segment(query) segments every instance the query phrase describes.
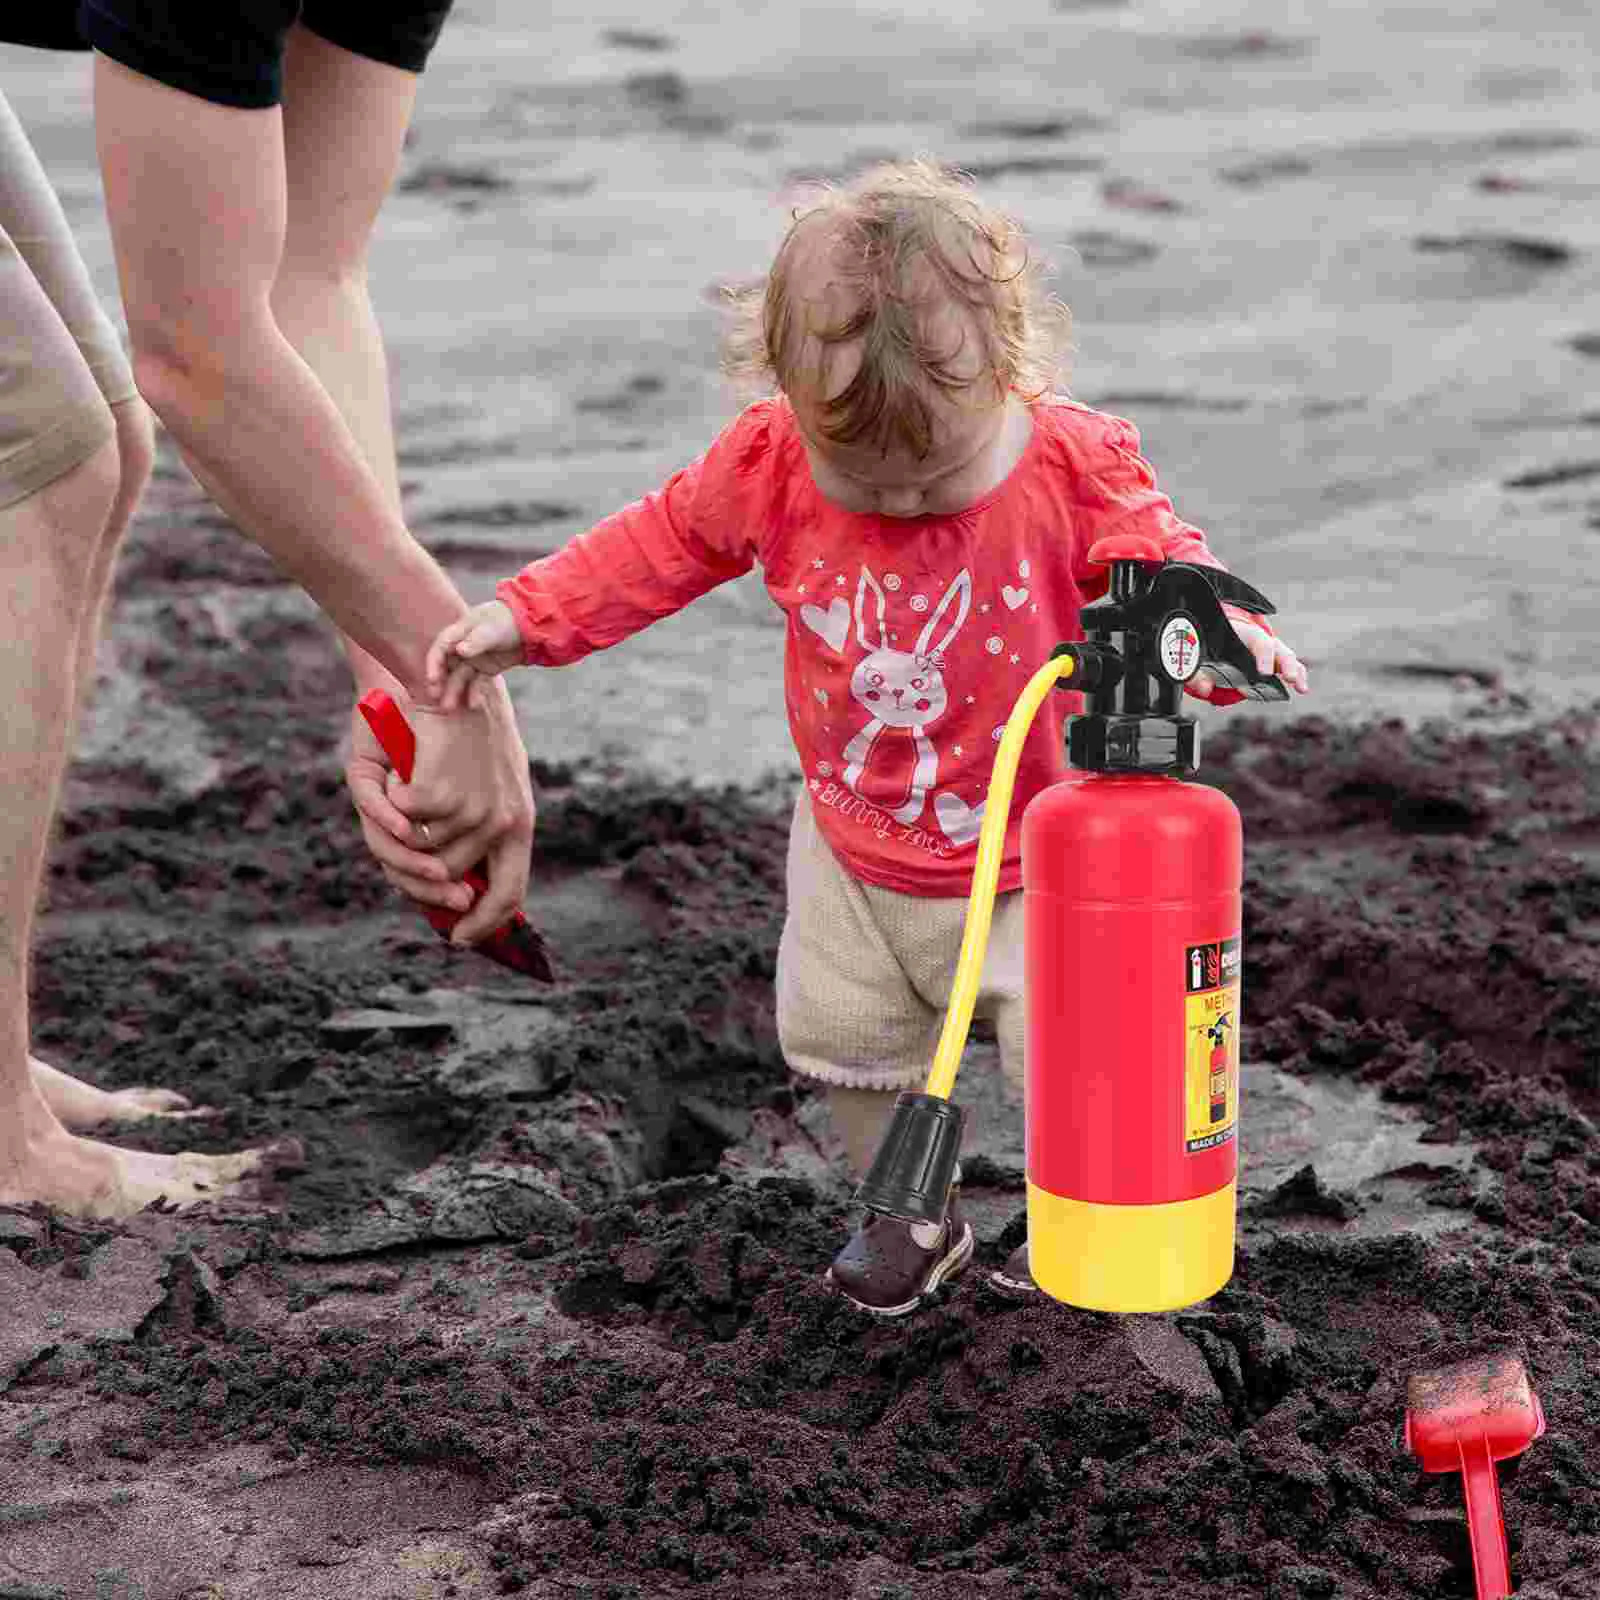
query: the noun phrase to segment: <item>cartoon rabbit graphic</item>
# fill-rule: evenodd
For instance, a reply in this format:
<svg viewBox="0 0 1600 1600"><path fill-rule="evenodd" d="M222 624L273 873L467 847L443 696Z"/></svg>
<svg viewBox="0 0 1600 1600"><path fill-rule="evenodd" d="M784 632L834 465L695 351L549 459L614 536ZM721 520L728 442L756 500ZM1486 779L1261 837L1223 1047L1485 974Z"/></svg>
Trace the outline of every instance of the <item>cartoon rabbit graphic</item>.
<svg viewBox="0 0 1600 1600"><path fill-rule="evenodd" d="M963 624L971 607L972 579L965 568L953 580L922 630L911 652L890 646L887 633L885 593L873 573L863 566L856 593L854 610L858 642L868 653L852 671L850 695L870 717L844 748L843 785L905 826L921 817L928 793L937 780L939 754L925 730L945 712L949 700L943 672L946 651ZM888 746L898 743L902 732L910 735L914 763L908 780L876 770L896 764ZM866 603L869 589L876 602L877 642L868 637ZM933 640L951 607L956 607L954 618L936 644ZM869 779L869 763L875 770Z"/></svg>

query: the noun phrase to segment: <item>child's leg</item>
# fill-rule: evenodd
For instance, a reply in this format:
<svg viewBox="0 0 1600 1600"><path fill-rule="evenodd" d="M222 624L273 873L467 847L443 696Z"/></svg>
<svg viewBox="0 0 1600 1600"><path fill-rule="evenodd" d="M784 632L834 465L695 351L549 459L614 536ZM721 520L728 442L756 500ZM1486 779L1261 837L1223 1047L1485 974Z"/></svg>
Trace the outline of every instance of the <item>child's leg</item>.
<svg viewBox="0 0 1600 1600"><path fill-rule="evenodd" d="M787 866L787 914L777 958L776 1005L780 1046L791 1072L825 1088L831 1119L857 1175L870 1163L882 1125L900 1089L921 1087L937 1036L939 1016L912 988L876 920L862 885L845 871L816 829L807 797L802 791L791 826Z"/></svg>
<svg viewBox="0 0 1600 1600"><path fill-rule="evenodd" d="M1023 941L1023 897L1020 890L996 898L991 933L975 1014L989 1017L996 1029L1002 1074L1020 1094L1025 1076L1025 965Z"/></svg>
<svg viewBox="0 0 1600 1600"><path fill-rule="evenodd" d="M1002 1073L1014 1088L1021 1092L1025 1082L1026 1009L1025 1005L1022 894L1016 891L997 903L978 1009L992 1019L996 1029ZM1015 1297L1038 1293L1029 1265L1026 1240L1012 1251L1005 1262L990 1273L990 1283L1002 1292Z"/></svg>
<svg viewBox="0 0 1600 1600"><path fill-rule="evenodd" d="M872 1088L862 1089L839 1084L827 1084L825 1093L832 1130L843 1146L852 1176L860 1180L873 1160L889 1122L898 1091Z"/></svg>
<svg viewBox="0 0 1600 1600"><path fill-rule="evenodd" d="M778 956L777 1015L780 1043L791 1071L824 1087L831 1120L857 1178L872 1161L899 1090L922 1086L936 1041L941 1017L915 990L880 927L863 885L846 873L817 831L803 793L792 824L788 862L788 911ZM886 1316L913 1311L930 1290L960 1271L971 1257L972 1237L954 1198L942 1225L915 1225L869 1214L832 1263L828 1280L862 1308Z"/></svg>

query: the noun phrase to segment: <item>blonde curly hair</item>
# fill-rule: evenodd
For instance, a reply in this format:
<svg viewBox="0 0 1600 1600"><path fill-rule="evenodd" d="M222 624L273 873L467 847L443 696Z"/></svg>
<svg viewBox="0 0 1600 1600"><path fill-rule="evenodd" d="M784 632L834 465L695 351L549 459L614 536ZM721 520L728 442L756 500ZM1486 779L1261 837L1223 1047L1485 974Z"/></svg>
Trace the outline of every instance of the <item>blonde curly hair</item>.
<svg viewBox="0 0 1600 1600"><path fill-rule="evenodd" d="M931 396L965 394L992 376L997 402L1010 392L1030 401L1054 388L1062 376L1071 324L1069 310L1043 287L1044 264L1031 252L1020 225L979 201L966 174L924 159L877 165L841 188L821 185L812 203L798 208L765 278L722 291L733 318L724 346L723 369L736 380L759 381L807 402L815 429L832 444L902 445L921 460L935 439ZM801 299L794 291L795 268L804 261L823 265L829 298L847 308L830 319L815 297ZM859 342L860 365L841 393L821 394L830 349ZM983 358L977 376L956 366L969 333L977 333ZM953 346L938 313L955 309L959 327Z"/></svg>

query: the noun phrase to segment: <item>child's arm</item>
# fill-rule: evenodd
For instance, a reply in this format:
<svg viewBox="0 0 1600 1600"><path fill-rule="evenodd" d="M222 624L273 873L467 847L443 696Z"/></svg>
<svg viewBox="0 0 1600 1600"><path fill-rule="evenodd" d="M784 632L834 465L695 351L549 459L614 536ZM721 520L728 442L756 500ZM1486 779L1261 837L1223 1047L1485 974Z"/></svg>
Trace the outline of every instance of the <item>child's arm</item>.
<svg viewBox="0 0 1600 1600"><path fill-rule="evenodd" d="M1099 514L1096 538L1120 532L1142 532L1156 539L1168 559L1223 568L1201 530L1185 522L1176 512L1169 497L1158 488L1153 468L1141 455L1138 429L1124 419L1105 417L1108 429L1087 471L1094 505ZM1296 694L1310 692L1306 669L1293 650L1272 631L1265 618L1226 604L1224 609L1261 672L1279 676ZM1219 688L1203 670L1185 683L1185 692L1220 706L1236 703L1245 697L1236 690ZM1103 569L1090 569L1080 580L1088 594L1103 591L1108 579Z"/></svg>
<svg viewBox="0 0 1600 1600"><path fill-rule="evenodd" d="M428 653L425 672L430 688L450 708L470 696L474 680L519 665L560 666L619 642L753 567L757 553L756 536L765 521L761 487L769 481L771 406L760 404L748 408L696 462L674 474L661 489L644 496L497 586L497 600L479 606L438 634Z"/></svg>

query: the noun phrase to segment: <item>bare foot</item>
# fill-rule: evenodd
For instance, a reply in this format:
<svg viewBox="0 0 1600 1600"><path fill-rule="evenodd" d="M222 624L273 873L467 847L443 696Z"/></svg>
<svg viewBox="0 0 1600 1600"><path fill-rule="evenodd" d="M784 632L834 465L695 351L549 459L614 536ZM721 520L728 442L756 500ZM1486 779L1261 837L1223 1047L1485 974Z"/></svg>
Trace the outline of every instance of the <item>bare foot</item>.
<svg viewBox="0 0 1600 1600"><path fill-rule="evenodd" d="M152 1118L183 1120L213 1118L221 1114L214 1108L193 1106L186 1097L172 1090L142 1086L113 1091L101 1089L30 1056L29 1065L33 1081L52 1111L66 1128L79 1131L108 1123L127 1123Z"/></svg>
<svg viewBox="0 0 1600 1600"><path fill-rule="evenodd" d="M29 1145L19 1167L0 1170L0 1204L22 1205L37 1202L57 1211L78 1216L117 1218L130 1216L157 1201L180 1208L246 1191L250 1178L303 1167L304 1157L296 1141L286 1141L259 1149L218 1155L185 1152L174 1155L124 1150L57 1129L47 1129Z"/></svg>

